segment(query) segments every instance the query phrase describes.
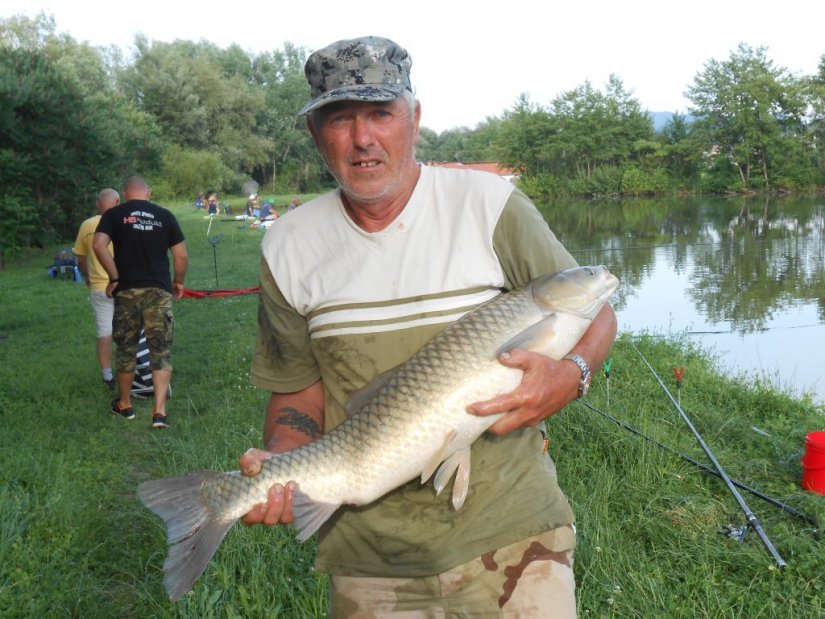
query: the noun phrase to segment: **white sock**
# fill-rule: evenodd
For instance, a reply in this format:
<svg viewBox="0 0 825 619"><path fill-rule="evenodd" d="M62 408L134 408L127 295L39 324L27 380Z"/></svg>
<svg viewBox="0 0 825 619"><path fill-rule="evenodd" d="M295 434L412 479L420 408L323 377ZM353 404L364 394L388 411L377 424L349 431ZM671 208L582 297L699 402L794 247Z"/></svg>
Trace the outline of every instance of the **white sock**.
<svg viewBox="0 0 825 619"><path fill-rule="evenodd" d="M111 368L103 368L102 371L103 380L108 381L113 379L113 372Z"/></svg>

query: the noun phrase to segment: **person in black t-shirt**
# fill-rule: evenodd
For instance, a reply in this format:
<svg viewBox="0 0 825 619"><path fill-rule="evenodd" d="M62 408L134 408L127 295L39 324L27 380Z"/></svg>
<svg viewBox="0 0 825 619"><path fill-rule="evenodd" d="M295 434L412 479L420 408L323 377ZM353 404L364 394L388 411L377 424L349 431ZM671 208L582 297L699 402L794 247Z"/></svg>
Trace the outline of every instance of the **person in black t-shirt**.
<svg viewBox="0 0 825 619"><path fill-rule="evenodd" d="M188 257L184 236L177 220L170 211L150 202L151 193L145 179L135 176L126 181L123 192L126 201L103 214L95 233L92 248L110 278L105 294L115 299L113 338L117 346L116 361L119 395L111 404L111 412L127 419L135 418L131 402L131 389L141 328L145 331L149 351L154 393L153 428L164 428L169 426L165 405L172 372L171 347L174 333L173 298L182 298ZM114 246L115 258L107 252L109 241ZM174 278L170 276L169 252L171 253Z"/></svg>

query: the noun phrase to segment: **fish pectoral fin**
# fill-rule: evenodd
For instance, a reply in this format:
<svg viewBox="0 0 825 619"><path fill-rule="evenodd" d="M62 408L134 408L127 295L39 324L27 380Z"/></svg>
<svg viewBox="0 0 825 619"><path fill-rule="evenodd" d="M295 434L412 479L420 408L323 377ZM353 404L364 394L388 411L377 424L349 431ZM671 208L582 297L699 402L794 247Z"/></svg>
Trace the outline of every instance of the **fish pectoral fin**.
<svg viewBox="0 0 825 619"><path fill-rule="evenodd" d="M542 347L544 342L555 335L555 324L558 320L557 313L552 313L513 337L498 348L493 356L498 357L501 353L516 349L534 350Z"/></svg>
<svg viewBox="0 0 825 619"><path fill-rule="evenodd" d="M452 496L452 503L455 510L459 509L463 506L468 492L471 462L471 448L467 447L455 453L442 463L435 475L434 484L437 496L443 490L455 473Z"/></svg>
<svg viewBox="0 0 825 619"><path fill-rule="evenodd" d="M468 493L471 463L471 449L468 447L454 455L459 456L458 469L453 483L452 504L456 511L462 508Z"/></svg>
<svg viewBox="0 0 825 619"><path fill-rule="evenodd" d="M443 461L435 474L434 481L434 485L437 495L439 495L449 482L459 467L461 454L467 450L461 450Z"/></svg>
<svg viewBox="0 0 825 619"><path fill-rule="evenodd" d="M297 487L293 495L293 522L295 527L298 532L297 537L298 541L305 541L315 533L335 512L340 506L340 504L327 503L315 501L301 491Z"/></svg>
<svg viewBox="0 0 825 619"><path fill-rule="evenodd" d="M442 462L446 460L446 455L449 451L450 446L455 438L457 433L455 429L451 429L446 435L441 445L432 455L426 464L422 471L421 478L421 484L425 483L433 474Z"/></svg>

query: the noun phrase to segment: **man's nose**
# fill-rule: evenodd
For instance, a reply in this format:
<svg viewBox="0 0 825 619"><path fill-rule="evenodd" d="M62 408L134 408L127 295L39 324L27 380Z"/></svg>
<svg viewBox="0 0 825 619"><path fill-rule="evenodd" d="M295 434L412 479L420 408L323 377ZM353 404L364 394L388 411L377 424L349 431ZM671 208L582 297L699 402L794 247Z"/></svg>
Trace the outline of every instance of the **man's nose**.
<svg viewBox="0 0 825 619"><path fill-rule="evenodd" d="M374 140L371 121L367 118L360 115L356 115L352 127L352 138L355 145L362 148L367 147L372 144Z"/></svg>

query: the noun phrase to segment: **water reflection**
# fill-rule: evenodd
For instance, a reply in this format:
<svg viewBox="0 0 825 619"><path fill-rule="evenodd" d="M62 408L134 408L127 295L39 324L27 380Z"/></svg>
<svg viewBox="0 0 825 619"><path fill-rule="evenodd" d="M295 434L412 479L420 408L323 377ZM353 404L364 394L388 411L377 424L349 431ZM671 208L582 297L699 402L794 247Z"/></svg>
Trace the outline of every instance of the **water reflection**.
<svg viewBox="0 0 825 619"><path fill-rule="evenodd" d="M772 200L698 198L587 202L563 201L537 204L557 235L573 251L581 263L606 263L623 282L614 302L622 330L694 334L720 353L728 367L757 374L793 391L813 391L818 400L825 403L825 380L821 380L825 345L825 200L809 198L787 198Z"/></svg>

